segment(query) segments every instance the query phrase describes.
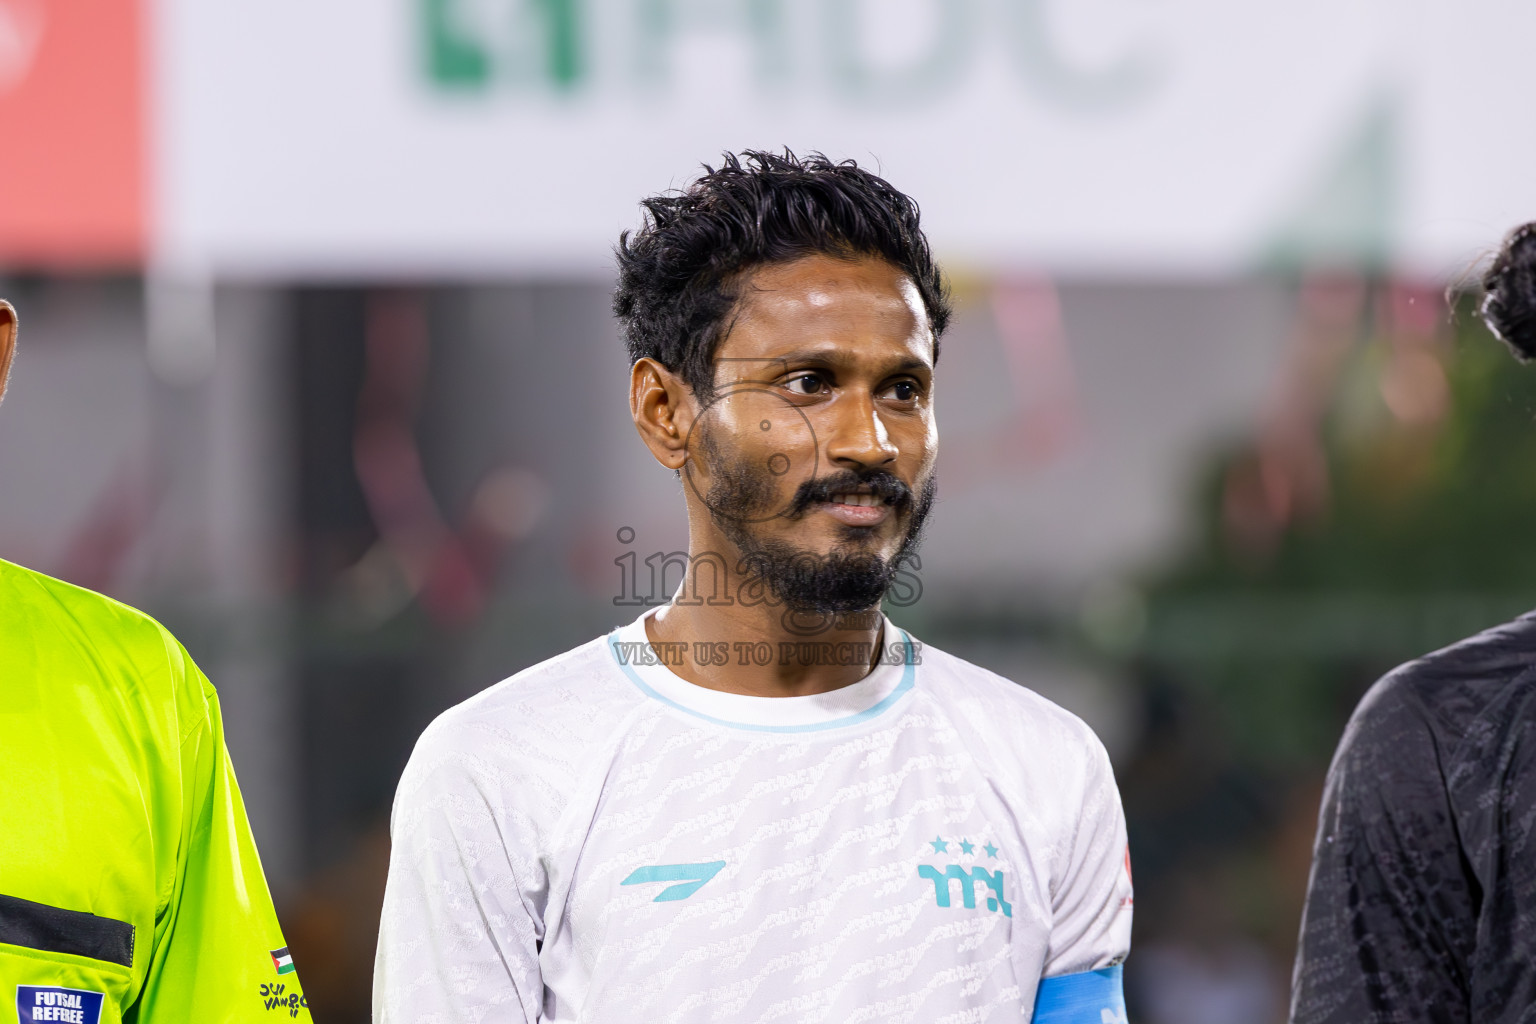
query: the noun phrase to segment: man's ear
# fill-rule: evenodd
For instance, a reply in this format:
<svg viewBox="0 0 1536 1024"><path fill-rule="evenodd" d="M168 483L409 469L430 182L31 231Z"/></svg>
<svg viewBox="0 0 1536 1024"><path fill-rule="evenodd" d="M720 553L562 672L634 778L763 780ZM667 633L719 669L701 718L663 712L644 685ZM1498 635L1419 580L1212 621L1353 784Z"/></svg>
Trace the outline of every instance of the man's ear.
<svg viewBox="0 0 1536 1024"><path fill-rule="evenodd" d="M680 470L687 460L689 434L698 413L691 390L679 376L655 360L647 357L637 360L632 367L630 391L630 401L632 416L640 436L657 460L668 469Z"/></svg>
<svg viewBox="0 0 1536 1024"><path fill-rule="evenodd" d="M6 300L0 299L0 399L4 398L9 371L15 352L18 322L14 308Z"/></svg>

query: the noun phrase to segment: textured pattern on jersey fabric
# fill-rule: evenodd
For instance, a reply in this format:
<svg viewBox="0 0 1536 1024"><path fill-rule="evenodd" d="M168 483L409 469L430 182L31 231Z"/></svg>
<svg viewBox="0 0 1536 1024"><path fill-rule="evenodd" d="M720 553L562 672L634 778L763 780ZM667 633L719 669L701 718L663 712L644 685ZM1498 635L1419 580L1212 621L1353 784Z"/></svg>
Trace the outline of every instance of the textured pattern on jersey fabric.
<svg viewBox="0 0 1536 1024"><path fill-rule="evenodd" d="M1329 771L1294 980L1292 1018L1296 1024L1413 1022L1498 1024L1536 1021L1536 682L1536 617L1530 615L1394 670L1371 689L1354 714Z"/></svg>
<svg viewBox="0 0 1536 1024"><path fill-rule="evenodd" d="M653 666L644 689L617 662L612 644L602 639L513 677L443 715L424 733L401 782L392 820L393 850L374 982L377 1022L889 1021L1026 1022L1040 977L1093 971L1120 962L1128 951L1131 895L1118 793L1103 749L1082 722L1019 686L925 646L904 692L902 666L881 667L855 693L879 711L835 728L811 723L820 708L828 722L850 718L849 693L777 700L700 690L694 707L672 706L690 687ZM705 719L739 722L802 720L805 730L755 731ZM620 635L645 637L638 622Z"/></svg>

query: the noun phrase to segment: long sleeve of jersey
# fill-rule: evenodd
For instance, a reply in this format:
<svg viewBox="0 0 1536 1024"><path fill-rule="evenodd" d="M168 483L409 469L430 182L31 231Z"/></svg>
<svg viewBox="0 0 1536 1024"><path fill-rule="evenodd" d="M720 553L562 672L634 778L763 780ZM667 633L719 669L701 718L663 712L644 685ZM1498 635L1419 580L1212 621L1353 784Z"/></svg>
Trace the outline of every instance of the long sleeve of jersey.
<svg viewBox="0 0 1536 1024"><path fill-rule="evenodd" d="M1339 746L1325 790L1293 986L1292 1020L1297 1024L1382 1024L1407 1020L1429 1024L1509 1024L1528 1020L1536 999L1536 856L1532 833L1536 802L1536 623L1528 617L1404 666L1384 679L1362 700Z"/></svg>
<svg viewBox="0 0 1536 1024"><path fill-rule="evenodd" d="M1468 1021L1464 971L1473 942L1474 892L1461 864L1444 774L1445 765L1422 709L1391 687L1375 692L1358 711L1331 768L1325 792L1302 931L1293 1013L1296 1022L1350 1024L1411 1020L1451 1023Z"/></svg>
<svg viewBox="0 0 1536 1024"><path fill-rule="evenodd" d="M207 702L207 716L184 737L180 749L185 797L178 870L166 905L156 922L148 977L130 1018L142 1024L179 1024L186 1021L256 1021L278 1016L288 1020L309 1020L307 1003L280 931L224 739L221 710L216 693L188 659L187 670L200 683Z"/></svg>
<svg viewBox="0 0 1536 1024"><path fill-rule="evenodd" d="M392 849L374 978L374 1019L377 1024L412 1024L423 1021L455 1022L488 1020L532 1024L540 1020L542 995L538 950L542 933L540 888L524 885L515 864L533 832L507 834L501 823L522 817L506 815L500 789L475 775L475 759L469 752L446 749L430 731L423 738L399 787L392 817ZM538 872L536 860L527 857L523 872L532 875Z"/></svg>

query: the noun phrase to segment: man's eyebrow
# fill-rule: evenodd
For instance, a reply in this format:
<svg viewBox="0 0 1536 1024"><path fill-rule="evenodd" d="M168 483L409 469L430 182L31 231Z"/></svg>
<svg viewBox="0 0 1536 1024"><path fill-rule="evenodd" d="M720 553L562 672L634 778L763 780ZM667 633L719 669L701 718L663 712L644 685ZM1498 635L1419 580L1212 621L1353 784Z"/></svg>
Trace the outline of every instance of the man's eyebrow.
<svg viewBox="0 0 1536 1024"><path fill-rule="evenodd" d="M763 383L788 371L792 364L821 364L835 368L848 362L850 354L848 346L818 346L781 355L756 357L718 357L717 362L721 368L734 365L740 375L734 379L739 383ZM884 369L883 375L888 376L897 373L932 370L932 363L910 355Z"/></svg>
<svg viewBox="0 0 1536 1024"><path fill-rule="evenodd" d="M748 360L743 362L775 363L781 373L789 364L819 362L835 365L850 362L851 350L846 346L825 346L788 353L768 359ZM888 372L898 372L931 368L932 364L917 357L908 355L890 367Z"/></svg>
<svg viewBox="0 0 1536 1024"><path fill-rule="evenodd" d="M776 356L766 357L717 357L715 361L718 369L733 366L737 367L742 374L737 380L750 382L766 380L787 371L787 362L785 358Z"/></svg>

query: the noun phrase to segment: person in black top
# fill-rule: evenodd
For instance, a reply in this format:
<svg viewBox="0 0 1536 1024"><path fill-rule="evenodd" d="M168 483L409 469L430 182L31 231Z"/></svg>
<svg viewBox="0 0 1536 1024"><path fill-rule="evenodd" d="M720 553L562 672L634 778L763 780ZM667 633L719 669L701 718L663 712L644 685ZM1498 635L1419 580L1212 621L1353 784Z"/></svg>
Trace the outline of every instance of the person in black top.
<svg viewBox="0 0 1536 1024"><path fill-rule="evenodd" d="M1507 1024L1536 1021L1536 612L1402 666L1375 684L1354 712L1328 773L1293 983L1291 1024L1382 1024L1404 1022ZM1512 232L1486 276L1483 317L1522 360L1536 359L1536 222Z"/></svg>

